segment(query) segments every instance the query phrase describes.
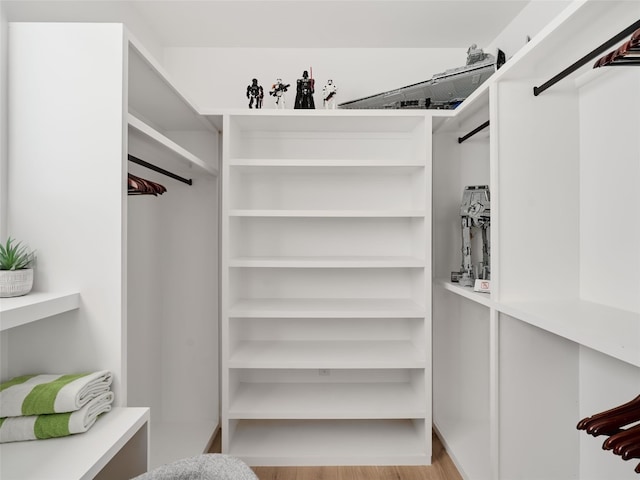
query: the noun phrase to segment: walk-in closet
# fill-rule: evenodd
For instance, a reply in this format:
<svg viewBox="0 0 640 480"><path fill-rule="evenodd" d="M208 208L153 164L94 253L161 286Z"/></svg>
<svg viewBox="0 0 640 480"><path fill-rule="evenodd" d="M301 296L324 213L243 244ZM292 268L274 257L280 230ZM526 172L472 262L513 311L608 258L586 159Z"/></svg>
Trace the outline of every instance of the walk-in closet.
<svg viewBox="0 0 640 480"><path fill-rule="evenodd" d="M637 210L640 171L640 3L634 0L561 0L501 3L502 22L485 44L506 50L506 61L455 108L323 109L319 85L332 70L339 96L382 86L387 79L394 85L415 73L417 57L440 72L449 66L441 60L473 50L369 36L375 22L357 22L323 46L316 37L306 48L265 36L251 46L245 35L213 45L195 41L211 7L231 24L240 2L57 2L4 2L0 7L1 245L7 235L27 241L37 252L33 290L25 296L0 299L0 382L30 382L29 374L107 371L114 403L86 432L45 439L0 442L0 478L10 480L127 480L148 470L216 449L273 478L312 467L411 472L429 479L441 446L464 480L632 480L640 478L640 232ZM275 57L283 62L284 74L299 75L298 62L317 81L315 110L277 109L268 94ZM341 1L345 20L359 7L414 10L438 2ZM266 88L263 109L249 109L245 83L256 76ZM314 7L321 1L245 0L244 7ZM470 223L465 193L484 193L482 222ZM459 281L470 263L485 277L478 287ZM366 81L372 57L384 64L369 85ZM177 41L172 27L186 21L190 26Z"/></svg>

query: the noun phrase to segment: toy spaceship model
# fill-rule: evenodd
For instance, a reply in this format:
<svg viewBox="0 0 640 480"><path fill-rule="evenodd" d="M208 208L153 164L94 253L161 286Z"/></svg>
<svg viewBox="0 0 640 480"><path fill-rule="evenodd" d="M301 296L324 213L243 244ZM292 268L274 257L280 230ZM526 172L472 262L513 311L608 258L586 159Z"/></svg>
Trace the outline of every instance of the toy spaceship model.
<svg viewBox="0 0 640 480"><path fill-rule="evenodd" d="M454 109L480 85L505 63L505 54L499 49L496 56L485 53L474 44L468 48L466 66L454 68L434 75L431 79L394 90L338 104L340 108L351 109Z"/></svg>

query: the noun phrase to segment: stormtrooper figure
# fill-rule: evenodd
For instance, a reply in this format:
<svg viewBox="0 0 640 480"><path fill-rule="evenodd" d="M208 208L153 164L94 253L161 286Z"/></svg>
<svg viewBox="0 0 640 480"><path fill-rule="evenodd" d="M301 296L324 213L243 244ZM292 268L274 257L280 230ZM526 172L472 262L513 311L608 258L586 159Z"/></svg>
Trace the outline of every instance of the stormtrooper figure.
<svg viewBox="0 0 640 480"><path fill-rule="evenodd" d="M272 86L272 90L269 92L271 96L275 96L275 109L285 109L285 94L289 88L290 84L283 84L281 79L279 77Z"/></svg>
<svg viewBox="0 0 640 480"><path fill-rule="evenodd" d="M327 84L323 88L323 103L325 109L336 109L336 102L337 88L332 79L328 79Z"/></svg>
<svg viewBox="0 0 640 480"><path fill-rule="evenodd" d="M251 84L247 86L246 96L249 100L249 108L253 108L253 107L255 101L255 108L259 110L262 106L263 97L264 97L263 87L259 85L257 79L253 78Z"/></svg>

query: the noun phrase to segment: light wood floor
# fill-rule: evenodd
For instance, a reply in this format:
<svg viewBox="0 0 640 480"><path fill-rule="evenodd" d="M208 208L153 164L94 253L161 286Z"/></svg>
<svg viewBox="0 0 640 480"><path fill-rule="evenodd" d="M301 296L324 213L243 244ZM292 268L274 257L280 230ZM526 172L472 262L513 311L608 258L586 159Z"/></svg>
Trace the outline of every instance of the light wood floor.
<svg viewBox="0 0 640 480"><path fill-rule="evenodd" d="M444 449L438 437L433 433L433 442L432 465L428 466L330 466L308 467L253 467L254 471L260 480L462 480L462 478ZM219 432L210 448L210 453L221 453L221 437Z"/></svg>

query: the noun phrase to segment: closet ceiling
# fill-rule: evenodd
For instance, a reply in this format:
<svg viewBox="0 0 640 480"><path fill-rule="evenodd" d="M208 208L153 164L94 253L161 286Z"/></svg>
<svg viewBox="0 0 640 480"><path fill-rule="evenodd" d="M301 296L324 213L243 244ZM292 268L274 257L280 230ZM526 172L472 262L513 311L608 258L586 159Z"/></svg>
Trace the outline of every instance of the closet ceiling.
<svg viewBox="0 0 640 480"><path fill-rule="evenodd" d="M70 14L72 20L85 21L97 12L131 11L150 27L165 47L276 47L309 48L356 47L397 48L408 47L431 48L465 48L474 42L482 47L490 43L527 4L530 0L351 0L343 1L321 0L140 0L118 1L89 0L77 1L6 1L19 16L45 14L53 20L67 20Z"/></svg>
<svg viewBox="0 0 640 480"><path fill-rule="evenodd" d="M266 0L203 1L135 1L134 6L155 25L157 33L163 37L166 43L174 46L279 47L468 47L472 42L482 45L491 41L525 5L527 1L398 1L361 0L341 1L300 0L294 1Z"/></svg>

